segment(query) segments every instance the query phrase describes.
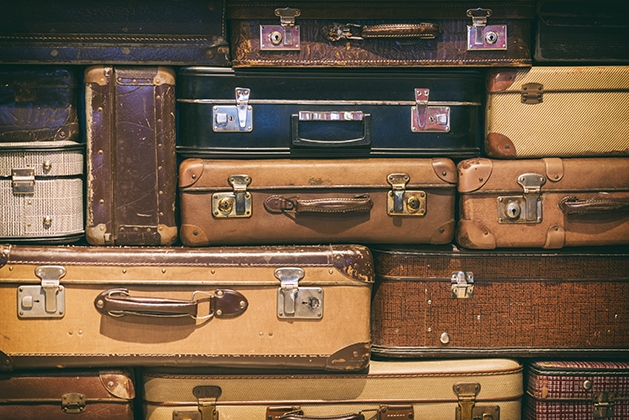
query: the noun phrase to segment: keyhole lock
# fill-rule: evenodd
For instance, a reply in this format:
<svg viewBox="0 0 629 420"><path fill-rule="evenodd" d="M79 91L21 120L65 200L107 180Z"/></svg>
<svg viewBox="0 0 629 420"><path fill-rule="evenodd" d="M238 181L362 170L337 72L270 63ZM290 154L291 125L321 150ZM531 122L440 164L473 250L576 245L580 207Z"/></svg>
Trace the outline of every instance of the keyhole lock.
<svg viewBox="0 0 629 420"><path fill-rule="evenodd" d="M233 205L233 199L225 197L220 200L218 204L218 207L221 212L228 213L232 211Z"/></svg>
<svg viewBox="0 0 629 420"><path fill-rule="evenodd" d="M311 309L315 309L320 307L321 305L321 300L315 297L311 297L307 303L307 304Z"/></svg>
<svg viewBox="0 0 629 420"><path fill-rule="evenodd" d="M407 207L409 212L415 212L419 209L420 205L420 201L419 198L413 195L407 199Z"/></svg>
<svg viewBox="0 0 629 420"><path fill-rule="evenodd" d="M519 204L515 202L512 202L507 205L506 212L506 216L511 219L517 219L520 215L521 210Z"/></svg>
<svg viewBox="0 0 629 420"><path fill-rule="evenodd" d="M496 43L498 39L498 35L493 31L488 31L485 35L485 39L486 43L490 44L494 44Z"/></svg>
<svg viewBox="0 0 629 420"><path fill-rule="evenodd" d="M282 42L283 38L282 33L278 31L274 31L269 34L269 38L270 42L274 45L278 45Z"/></svg>

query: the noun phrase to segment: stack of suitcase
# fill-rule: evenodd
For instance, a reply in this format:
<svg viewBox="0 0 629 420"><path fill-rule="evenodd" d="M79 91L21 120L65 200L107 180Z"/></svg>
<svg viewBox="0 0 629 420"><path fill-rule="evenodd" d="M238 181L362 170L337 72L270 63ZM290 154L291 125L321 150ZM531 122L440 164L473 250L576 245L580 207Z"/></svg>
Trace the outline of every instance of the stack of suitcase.
<svg viewBox="0 0 629 420"><path fill-rule="evenodd" d="M621 2L534 0L472 2L465 0L330 1L180 0L90 2L28 0L0 5L0 151L2 219L0 235L0 418L189 419L434 419L481 420L629 418L629 329L627 325L629 278L629 8Z"/></svg>

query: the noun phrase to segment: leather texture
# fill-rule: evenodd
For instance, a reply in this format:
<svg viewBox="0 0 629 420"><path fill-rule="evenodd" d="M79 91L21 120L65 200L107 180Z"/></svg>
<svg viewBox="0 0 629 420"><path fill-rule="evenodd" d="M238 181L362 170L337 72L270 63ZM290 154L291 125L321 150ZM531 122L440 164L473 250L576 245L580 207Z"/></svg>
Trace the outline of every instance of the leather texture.
<svg viewBox="0 0 629 420"><path fill-rule="evenodd" d="M79 141L79 126L77 110L77 78L74 70L69 68L45 66L37 67L16 66L0 68L0 142L37 141Z"/></svg>

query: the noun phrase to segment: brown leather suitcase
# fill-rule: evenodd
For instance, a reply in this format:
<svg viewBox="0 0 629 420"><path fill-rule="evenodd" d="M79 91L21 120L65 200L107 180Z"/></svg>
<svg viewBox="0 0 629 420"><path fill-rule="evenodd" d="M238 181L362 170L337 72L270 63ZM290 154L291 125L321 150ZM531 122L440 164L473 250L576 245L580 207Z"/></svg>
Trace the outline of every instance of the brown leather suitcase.
<svg viewBox="0 0 629 420"><path fill-rule="evenodd" d="M456 169L452 160L446 158L420 159L371 158L359 159L298 160L294 159L262 160L214 160L188 159L181 163L179 176L181 223L181 240L186 246L312 243L421 243L442 244L451 242L454 232L454 223Z"/></svg>
<svg viewBox="0 0 629 420"><path fill-rule="evenodd" d="M531 250L483 251L459 249L455 247L381 247L372 247L376 277L372 305L372 353L374 358L461 357L532 357L629 358L629 329L626 322L629 312L625 296L629 291L629 247L574 248L552 252Z"/></svg>
<svg viewBox="0 0 629 420"><path fill-rule="evenodd" d="M132 371L120 369L87 370L58 369L54 370L25 371L6 373L0 373L0 419L21 420L44 419L51 420L83 419L104 420L133 420L133 401L135 397L135 387Z"/></svg>
<svg viewBox="0 0 629 420"><path fill-rule="evenodd" d="M384 5L381 0L345 1L321 0L311 1L295 0L290 2L282 1L237 0L227 3L227 21L231 29L232 67L352 67L497 66L518 67L531 65L531 23L534 17L535 1L485 1L480 4L464 0L443 1L439 0L420 1L406 0L387 1Z"/></svg>
<svg viewBox="0 0 629 420"><path fill-rule="evenodd" d="M481 158L462 161L458 164L459 179L457 188L460 195L456 240L462 247L484 249L520 247L545 248L549 249L573 246L629 245L629 158L601 158L550 158L504 161Z"/></svg>
<svg viewBox="0 0 629 420"><path fill-rule="evenodd" d="M177 228L175 218L176 183L175 84L175 74L172 68L154 66L134 67L95 66L85 70L87 153L87 171L86 236L89 243L95 245L170 245L177 240Z"/></svg>
<svg viewBox="0 0 629 420"><path fill-rule="evenodd" d="M363 369L369 364L369 318L373 265L370 250L359 245L190 249L179 247L59 246L37 247L8 245L0 247L0 307L2 311L0 342L0 370L57 367L162 366L211 366L292 368L350 371Z"/></svg>

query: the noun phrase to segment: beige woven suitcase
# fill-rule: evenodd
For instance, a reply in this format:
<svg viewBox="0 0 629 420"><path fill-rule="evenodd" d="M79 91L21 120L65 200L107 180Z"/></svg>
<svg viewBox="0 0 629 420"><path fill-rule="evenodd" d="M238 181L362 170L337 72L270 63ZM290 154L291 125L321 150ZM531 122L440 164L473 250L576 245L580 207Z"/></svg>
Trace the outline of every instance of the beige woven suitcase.
<svg viewBox="0 0 629 420"><path fill-rule="evenodd" d="M498 158L570 157L606 156L629 155L629 66L571 66L557 67L535 66L527 69L507 69L491 70L488 79L488 96L486 108L486 127L485 150L488 156Z"/></svg>
<svg viewBox="0 0 629 420"><path fill-rule="evenodd" d="M284 420L309 419L343 420L386 419L394 420L411 419L450 420L517 420L521 418L521 397L523 393L522 366L515 361L504 359L485 359L471 360L461 359L446 361L372 361L368 372L325 374L261 372L214 372L194 370L169 370L160 369L146 370L142 373L144 414L147 420L171 420L175 419L204 420L212 419L229 420L253 419Z"/></svg>

